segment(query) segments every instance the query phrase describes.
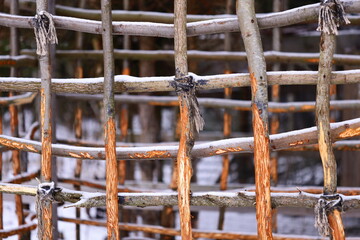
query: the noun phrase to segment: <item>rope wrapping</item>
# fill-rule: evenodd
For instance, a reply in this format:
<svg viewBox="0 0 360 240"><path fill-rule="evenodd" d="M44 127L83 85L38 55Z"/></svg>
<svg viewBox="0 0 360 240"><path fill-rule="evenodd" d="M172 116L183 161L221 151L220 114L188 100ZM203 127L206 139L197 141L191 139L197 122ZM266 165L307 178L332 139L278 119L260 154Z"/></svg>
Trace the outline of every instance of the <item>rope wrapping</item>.
<svg viewBox="0 0 360 240"><path fill-rule="evenodd" d="M44 239L44 236L47 234L43 232L44 221L47 219L43 219L44 214L43 216L44 211L48 211L49 207L52 203L52 202L56 201L54 197L55 194L61 191L61 188L56 188L54 182L48 182L44 183L40 183L38 186L36 198L36 210L38 222L38 239Z"/></svg>
<svg viewBox="0 0 360 240"><path fill-rule="evenodd" d="M350 24L350 22L346 16L344 15L346 14L343 6L339 0L322 0L319 15L318 24L318 28L315 30L323 32L327 34L333 34L337 36L338 32L337 28L342 24Z"/></svg>
<svg viewBox="0 0 360 240"><path fill-rule="evenodd" d="M48 50L48 44L57 44L58 42L56 31L52 15L45 11L42 11L35 15L33 19L33 23L35 36L36 39L37 49L36 53L40 56L44 56L47 54Z"/></svg>
<svg viewBox="0 0 360 240"><path fill-rule="evenodd" d="M188 106L189 106L191 117L192 115L191 121L193 121L192 127L193 125L195 128L193 132L199 133L200 130L203 130L205 123L200 110L198 101L195 94L195 90L196 90L194 78L190 75L188 75L181 78L175 78L175 80L172 84L177 94L181 94L181 93L185 94L185 101Z"/></svg>
<svg viewBox="0 0 360 240"><path fill-rule="evenodd" d="M335 194L333 195L322 195L315 207L315 228L317 228L320 235L324 237L329 236L330 234L330 228L327 215L330 212L334 211L335 209L341 211L342 211L342 205L343 199L339 194Z"/></svg>

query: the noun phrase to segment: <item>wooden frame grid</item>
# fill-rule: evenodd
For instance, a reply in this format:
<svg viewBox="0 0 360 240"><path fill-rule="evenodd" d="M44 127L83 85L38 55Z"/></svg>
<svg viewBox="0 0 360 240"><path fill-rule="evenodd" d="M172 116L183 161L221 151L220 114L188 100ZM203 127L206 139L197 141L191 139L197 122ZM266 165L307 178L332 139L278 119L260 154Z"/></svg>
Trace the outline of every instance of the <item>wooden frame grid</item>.
<svg viewBox="0 0 360 240"><path fill-rule="evenodd" d="M11 115L11 137L3 134L2 113L0 117L0 165L2 166L2 152L11 150L13 154L14 178L0 182L0 239L15 234L24 235L37 226L34 222L35 215L23 210L22 195L39 196L37 187L21 184L39 175L39 171L21 173L19 151L41 154L40 176L42 181L49 182L53 180L51 169L53 155L78 159L74 179L58 179L58 183L72 183L76 191L55 187L50 200L40 202L39 239L50 239L54 238L53 229L52 202L71 202L67 207L107 207L107 222L83 220L78 209L74 219L62 217L56 220L77 223L76 239L80 239L80 224L108 227L108 239L120 239L120 231L141 231L173 236L181 235L184 240L202 237L218 239L319 239L306 236L286 236L274 233L276 226L271 217L276 218L276 208L284 206L314 208L328 196L341 198L342 207L326 211L331 230L330 234L335 239L345 239L340 211L360 208L360 190L337 188L337 170L333 150L360 151L360 140L345 140L360 135L360 118L330 124L330 110L360 109L360 100L331 100L330 90L332 86L360 82L360 70L332 71L332 65L360 66L360 56L334 54L336 35L322 32L320 54L281 53L279 27L302 23L312 23L317 20L320 10L326 3L308 5L295 9L280 11L279 1L273 1L276 13L256 15L254 9L254 0L237 0L237 15L231 15L229 8L225 15L213 16L187 15L187 0L174 0L174 15L151 12L112 11L112 0L101 0L101 10L89 11L85 18L82 11L85 2L81 1L79 9L56 5L58 15L51 15L55 28L77 31L76 50L59 50L54 53L57 58L77 59L75 78L61 79L52 77L49 42L44 45L46 53L38 57L40 78L19 78L16 69L28 64L36 66L37 62L34 49L18 49L16 28L36 28L31 17L18 16L18 11L26 1L12 1L11 14L0 13L0 26L11 27L11 56L0 56L0 61L6 62L11 69L10 77L0 77L0 91L11 93L6 97L0 97L1 110L7 106ZM115 106L117 102L129 105L144 103L159 106L178 106L180 110L180 139L178 144L152 145L116 142ZM319 151L324 167L324 191L318 189L296 190L270 188L271 179L277 184L276 160L278 151L310 151ZM151 160L170 159L176 162L177 183L173 187L174 192L158 191L122 187L125 180L125 160ZM231 122L229 110L252 111L254 137L242 137L195 143L197 131L202 128L202 119L198 111L198 104L205 107L227 109L224 113L224 138L231 137ZM166 206L165 210L177 205L179 209L180 229L122 223L119 219L120 206ZM190 192L190 180L192 175L191 158L223 155L223 171L221 175L221 192ZM75 133L76 143L60 138L61 143L53 143L51 105L52 93L76 101ZM227 181L229 166L229 154L254 153L255 169L255 188L248 191L227 191ZM104 110L104 144L82 141L82 118L81 101L90 100L103 100ZM187 37L208 34L238 32L240 28L246 52L232 52L228 37L225 37L225 51L219 52L196 51L187 49ZM256 205L258 235L253 235L223 231L225 207L244 207ZM174 51L139 51L131 50L127 40L123 50L113 48L113 35L140 36L174 38ZM221 75L201 76L188 72L188 62L192 59L200 59L226 61L248 61L249 73L231 73L228 66ZM175 60L174 77L139 77L129 76L128 61L134 59L161 60ZM268 113L308 112L315 111L317 119L317 127L282 133L278 133L279 119L274 117L269 127ZM41 141L34 140L34 134L40 126L35 125L29 129L26 137L20 137L17 128L17 106L31 103L40 92ZM220 207L218 231L203 232L192 228L190 205ZM316 102L279 103L279 87L284 85L317 85ZM80 179L83 159L95 161L106 159L106 185ZM14 229L2 229L2 193L16 194L16 210L19 226ZM83 78L82 60L86 59L104 60L104 78ZM102 34L103 50L82 51L82 33ZM319 71L280 71L279 64L292 62L319 64ZM259 29L274 28L275 43L271 52L263 52ZM232 87L251 87L253 101L231 100ZM194 90L225 89L225 99L196 98ZM178 97L115 95L116 93L176 91ZM341 2L346 13L360 13L360 0L345 0ZM124 106L119 114L122 139L126 138L128 125L127 105ZM49 10L47 0L37 0L36 13L40 15ZM123 75L115 75L114 59L125 59ZM105 195L81 191L80 185L106 190ZM355 25L360 25L360 18L356 15L348 18ZM273 101L269 103L268 86L272 86ZM266 71L266 63L273 63L273 72ZM15 95L10 92L28 92Z"/></svg>

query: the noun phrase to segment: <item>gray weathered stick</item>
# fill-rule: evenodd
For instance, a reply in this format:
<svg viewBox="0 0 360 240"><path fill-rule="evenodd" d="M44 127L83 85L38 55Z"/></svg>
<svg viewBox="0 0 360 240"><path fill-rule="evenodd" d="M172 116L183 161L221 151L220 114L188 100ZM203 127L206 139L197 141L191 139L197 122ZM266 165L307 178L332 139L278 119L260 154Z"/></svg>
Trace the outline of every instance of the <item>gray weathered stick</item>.
<svg viewBox="0 0 360 240"><path fill-rule="evenodd" d="M104 58L104 100L105 122L104 130L105 132L106 177L107 188L106 191L106 206L107 218L108 240L119 240L119 230L117 226L119 220L118 216L117 181L118 177L116 155L116 135L115 117L114 94L114 67L113 48L112 29L111 0L101 0L102 20L102 34Z"/></svg>
<svg viewBox="0 0 360 240"><path fill-rule="evenodd" d="M169 91L174 91L174 76L170 77L134 77L122 75L115 76L114 93L131 92L146 92ZM205 76L200 76L190 73L192 77L197 90L217 89L231 87L250 87L250 77L248 73L228 74L224 74ZM100 77L98 78L83 78L80 82L78 78L60 79L52 79L52 91L58 93L79 93L92 94L103 93L103 86L104 78ZM268 72L268 84L271 85L277 84L282 85L317 85L317 71L281 71L279 72ZM33 92L39 90L41 85L41 80L38 78L22 78L0 77L0 83L3 91ZM348 70L346 71L333 71L331 78L331 84L346 84L359 83L360 70Z"/></svg>
<svg viewBox="0 0 360 240"><path fill-rule="evenodd" d="M256 206L257 230L259 239L273 239L272 234L272 221L271 210L270 187L270 152L269 137L268 114L268 104L267 81L266 66L259 29L256 19L255 12L254 0L237 0L237 13L242 36L247 54L249 72L251 83L253 119L254 147L255 178L256 192Z"/></svg>
<svg viewBox="0 0 360 240"><path fill-rule="evenodd" d="M277 13L269 14L258 18L259 26L262 29L276 27L288 26L299 23L312 21L315 22L318 16L319 4L313 4ZM113 34L126 35L149 36L169 38L174 38L174 28L172 24L151 23L137 22L132 23L124 22L113 22ZM236 18L231 18L229 19L217 19L213 20L196 22L187 24L187 36L197 36L207 34L211 34L229 32L239 32L239 25ZM57 28L96 34L101 34L101 22L92 20L58 16L54 16L54 20ZM11 26L21 28L32 28L31 19L32 18L20 16L12 16L8 14L0 13L0 25L9 27ZM346 12L351 13L356 13L360 12L360 2L355 0L348 0L343 1Z"/></svg>

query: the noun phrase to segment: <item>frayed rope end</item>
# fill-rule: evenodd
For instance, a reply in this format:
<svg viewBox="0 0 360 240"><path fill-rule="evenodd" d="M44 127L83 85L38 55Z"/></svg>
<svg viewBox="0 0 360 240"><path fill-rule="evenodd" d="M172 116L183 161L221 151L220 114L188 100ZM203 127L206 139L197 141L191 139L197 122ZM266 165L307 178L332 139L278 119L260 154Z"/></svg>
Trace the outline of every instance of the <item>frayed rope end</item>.
<svg viewBox="0 0 360 240"><path fill-rule="evenodd" d="M52 15L45 11L42 11L35 15L33 19L34 30L36 41L37 46L37 50L36 53L40 56L45 56L48 52L48 44L57 44L58 42L56 31Z"/></svg>
<svg viewBox="0 0 360 240"><path fill-rule="evenodd" d="M173 86L178 94L183 92L186 96L184 100L185 100L186 104L189 108L189 114L192 116L191 121L193 121L193 124L190 124L194 127L193 132L199 133L199 131L203 130L205 123L200 111L200 109L198 101L196 97L195 91L195 87L194 78L190 75L186 76L183 76L185 77L175 79Z"/></svg>
<svg viewBox="0 0 360 240"><path fill-rule="evenodd" d="M338 27L342 24L350 24L350 22L346 16L344 15L346 14L343 6L339 0L322 0L320 9L319 13L318 24L318 28L315 30L328 34L332 34L337 35L338 33Z"/></svg>
<svg viewBox="0 0 360 240"><path fill-rule="evenodd" d="M315 211L315 223L314 225L317 229L320 235L324 237L329 236L331 231L331 228L328 221L328 218L327 214L328 214L336 209L340 211L342 211L342 207L343 199L340 194L335 194L333 195L322 195L315 206L314 213Z"/></svg>

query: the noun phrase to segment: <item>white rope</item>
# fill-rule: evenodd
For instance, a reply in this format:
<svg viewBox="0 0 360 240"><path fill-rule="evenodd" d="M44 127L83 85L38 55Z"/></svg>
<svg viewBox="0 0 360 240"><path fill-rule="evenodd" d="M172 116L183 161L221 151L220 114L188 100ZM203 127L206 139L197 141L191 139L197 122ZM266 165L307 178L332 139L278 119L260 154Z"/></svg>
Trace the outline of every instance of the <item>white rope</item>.
<svg viewBox="0 0 360 240"><path fill-rule="evenodd" d="M345 11L343 6L339 0L322 0L321 4L318 21L318 26L317 31L320 31L327 34L332 34L336 35L338 34L338 30L337 29L340 25L341 24L350 24L350 22L346 16L345 15Z"/></svg>
<svg viewBox="0 0 360 240"><path fill-rule="evenodd" d="M47 54L48 50L48 44L57 44L58 42L56 31L52 15L45 11L42 11L35 15L35 16L33 20L34 26L34 31L37 45L37 49L36 53L40 56L44 56Z"/></svg>

